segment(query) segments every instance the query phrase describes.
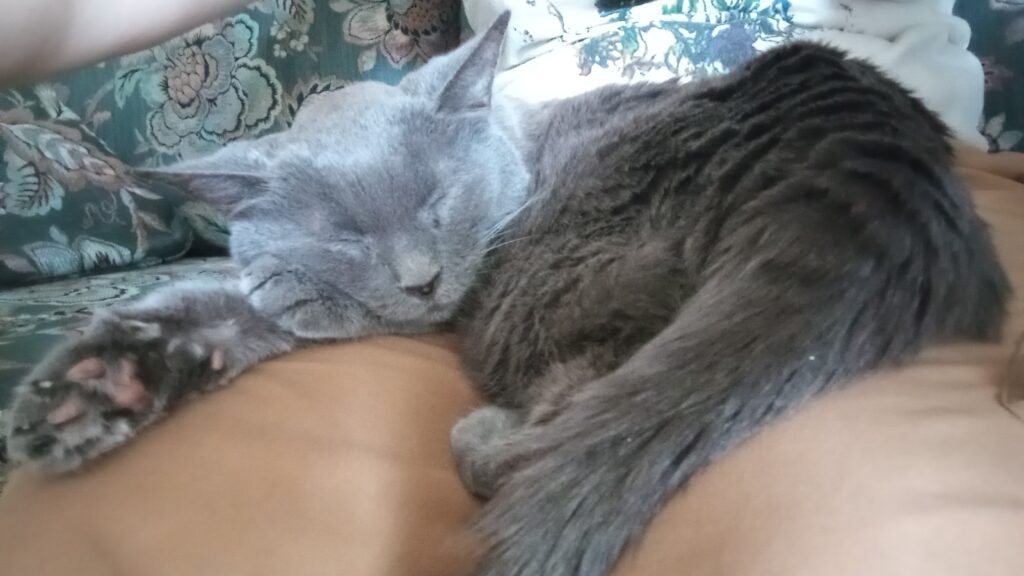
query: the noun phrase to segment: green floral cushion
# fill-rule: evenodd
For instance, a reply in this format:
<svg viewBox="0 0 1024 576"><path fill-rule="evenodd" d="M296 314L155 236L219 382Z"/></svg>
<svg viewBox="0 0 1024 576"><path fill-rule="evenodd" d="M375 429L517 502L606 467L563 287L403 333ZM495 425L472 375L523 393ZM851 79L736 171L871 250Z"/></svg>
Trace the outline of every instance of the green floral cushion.
<svg viewBox="0 0 1024 576"><path fill-rule="evenodd" d="M203 155L231 141L286 128L307 97L365 79L395 83L418 63L457 44L460 30L459 5L456 0L262 0L239 15L197 29L164 45L70 74L54 82L20 90L0 92L0 287L31 283L43 279L119 267L159 263L189 251L209 253L209 247L226 245L226 229L209 208L164 189L148 190L125 179L126 166L154 166Z"/></svg>
<svg viewBox="0 0 1024 576"><path fill-rule="evenodd" d="M123 163L112 156L105 146L80 124L57 119L43 120L36 117L39 101L22 100L19 107L0 113L0 240L0 287L23 284L50 277L59 277L136 264L152 264L181 255L191 244L192 232L185 220L173 207L183 199L176 192L162 187L152 189L132 182ZM43 98L48 97L47 91L39 90Z"/></svg>

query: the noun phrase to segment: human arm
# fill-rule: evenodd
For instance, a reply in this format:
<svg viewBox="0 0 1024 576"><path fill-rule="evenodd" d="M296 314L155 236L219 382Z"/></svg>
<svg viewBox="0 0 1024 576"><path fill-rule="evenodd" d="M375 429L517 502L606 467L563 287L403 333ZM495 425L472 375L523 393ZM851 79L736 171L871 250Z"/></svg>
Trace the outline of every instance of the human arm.
<svg viewBox="0 0 1024 576"><path fill-rule="evenodd" d="M30 82L108 58L141 50L171 38L203 23L242 9L251 0L0 0L0 36L3 40L0 52L0 87Z"/></svg>

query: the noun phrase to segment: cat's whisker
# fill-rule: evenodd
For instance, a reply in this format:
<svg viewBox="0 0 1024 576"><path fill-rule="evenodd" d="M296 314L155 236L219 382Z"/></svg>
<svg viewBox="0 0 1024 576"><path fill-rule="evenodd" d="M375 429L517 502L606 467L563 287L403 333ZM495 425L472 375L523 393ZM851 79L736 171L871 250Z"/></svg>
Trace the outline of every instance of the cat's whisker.
<svg viewBox="0 0 1024 576"><path fill-rule="evenodd" d="M486 232L480 240L480 241L477 245L481 247L485 246L491 243L496 239L510 232L506 229L500 229L496 228Z"/></svg>
<svg viewBox="0 0 1024 576"><path fill-rule="evenodd" d="M485 232L481 241L480 245L484 246L488 244L496 238L508 232L507 219L503 219L494 226Z"/></svg>
<svg viewBox="0 0 1024 576"><path fill-rule="evenodd" d="M492 242L495 238L508 231L510 223L536 201L537 197L532 197L517 208L501 219L485 233L480 243L480 246L486 246Z"/></svg>
<svg viewBox="0 0 1024 576"><path fill-rule="evenodd" d="M480 248L485 248L496 240L500 239L511 231L508 227L504 229L499 229L495 231L484 236L477 245Z"/></svg>
<svg viewBox="0 0 1024 576"><path fill-rule="evenodd" d="M502 242L487 247L484 253L485 256L492 253L497 250L504 247L514 243L529 239L533 237L532 235L529 235L515 238Z"/></svg>

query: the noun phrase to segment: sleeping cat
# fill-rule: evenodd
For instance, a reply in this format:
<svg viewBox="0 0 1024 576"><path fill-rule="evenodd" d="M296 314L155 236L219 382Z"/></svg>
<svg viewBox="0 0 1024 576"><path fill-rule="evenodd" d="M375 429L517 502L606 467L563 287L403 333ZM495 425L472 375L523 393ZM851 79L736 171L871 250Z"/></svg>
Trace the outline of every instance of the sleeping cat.
<svg viewBox="0 0 1024 576"><path fill-rule="evenodd" d="M251 365L314 340L425 332L453 320L463 335L465 368L491 405L466 416L451 433L459 471L470 490L489 499L480 524L485 549L475 572L479 576L606 575L626 545L638 538L662 504L704 466L784 412L860 373L906 360L925 343L943 339L993 339L999 333L1009 288L986 231L953 169L946 129L920 103L869 65L822 46L798 43L768 52L734 73L702 82L613 86L566 100L528 107L491 92L508 13L483 35L447 56L436 58L396 86L360 83L309 103L288 132L230 145L209 158L185 163L151 176L169 179L221 208L231 221L232 256L242 269L238 284L173 286L135 304L97 314L85 335L54 352L17 391L9 439L14 458L60 472L76 468L122 443L188 397L224 384Z"/></svg>

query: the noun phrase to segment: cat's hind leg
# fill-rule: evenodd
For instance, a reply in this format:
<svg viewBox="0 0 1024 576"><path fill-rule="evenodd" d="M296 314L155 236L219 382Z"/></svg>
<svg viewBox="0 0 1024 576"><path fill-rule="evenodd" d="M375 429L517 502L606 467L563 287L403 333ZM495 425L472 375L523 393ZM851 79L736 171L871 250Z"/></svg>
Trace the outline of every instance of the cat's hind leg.
<svg viewBox="0 0 1024 576"><path fill-rule="evenodd" d="M224 384L254 363L294 348L295 338L258 313L234 285L182 283L157 292L135 304L96 312L83 335L67 342L44 359L15 390L7 436L9 454L15 462L29 462L53 473L72 470L131 439L141 428L163 417L184 399Z"/></svg>

